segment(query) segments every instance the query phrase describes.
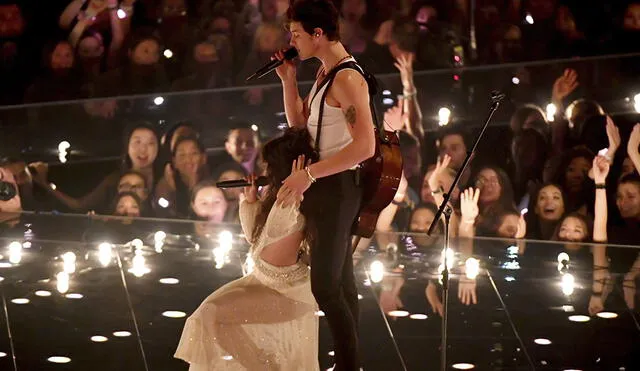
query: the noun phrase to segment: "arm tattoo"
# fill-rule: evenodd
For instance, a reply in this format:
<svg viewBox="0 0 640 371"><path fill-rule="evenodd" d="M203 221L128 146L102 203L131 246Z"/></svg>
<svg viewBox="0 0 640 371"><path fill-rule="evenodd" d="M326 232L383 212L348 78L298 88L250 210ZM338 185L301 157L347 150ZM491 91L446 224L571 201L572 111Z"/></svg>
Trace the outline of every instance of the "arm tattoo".
<svg viewBox="0 0 640 371"><path fill-rule="evenodd" d="M349 124L353 127L355 126L356 118L356 110L354 106L352 105L348 107L348 108L344 114L346 119Z"/></svg>

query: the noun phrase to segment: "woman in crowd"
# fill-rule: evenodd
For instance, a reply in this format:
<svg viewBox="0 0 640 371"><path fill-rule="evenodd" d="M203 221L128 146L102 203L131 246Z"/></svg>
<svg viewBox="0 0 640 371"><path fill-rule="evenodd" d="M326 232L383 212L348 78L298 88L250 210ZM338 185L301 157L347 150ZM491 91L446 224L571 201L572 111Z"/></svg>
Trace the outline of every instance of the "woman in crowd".
<svg viewBox="0 0 640 371"><path fill-rule="evenodd" d="M204 148L197 138L192 136L178 138L174 150L173 148L171 167L165 174L158 184L155 189L155 199L154 206L157 214L169 216L173 216L188 217L190 212L190 196L193 189L198 182L208 177L208 169L206 166L207 160ZM164 202L168 202L168 206L163 204Z"/></svg>
<svg viewBox="0 0 640 371"><path fill-rule="evenodd" d="M198 183L193 189L191 199L191 210L197 219L205 220L212 223L221 223L224 219L227 208L227 202L221 189L217 187L215 182L210 180L206 180Z"/></svg>
<svg viewBox="0 0 640 371"><path fill-rule="evenodd" d="M36 164L35 168L37 172L33 179L50 192L61 202L72 211L85 212L90 210L103 211L111 198L116 192L121 173L130 170L134 170L138 172L144 177L147 188L151 189L161 175L158 158L159 140L154 128L148 124L143 122L135 124L126 132L122 160L120 169L114 171L105 177L93 190L81 197L72 197L50 185L47 178L48 166L42 163Z"/></svg>
<svg viewBox="0 0 640 371"><path fill-rule="evenodd" d="M549 240L552 236L560 220L565 213L565 196L560 186L550 183L538 187L531 196L528 208L529 211L526 216L527 226L527 239Z"/></svg>

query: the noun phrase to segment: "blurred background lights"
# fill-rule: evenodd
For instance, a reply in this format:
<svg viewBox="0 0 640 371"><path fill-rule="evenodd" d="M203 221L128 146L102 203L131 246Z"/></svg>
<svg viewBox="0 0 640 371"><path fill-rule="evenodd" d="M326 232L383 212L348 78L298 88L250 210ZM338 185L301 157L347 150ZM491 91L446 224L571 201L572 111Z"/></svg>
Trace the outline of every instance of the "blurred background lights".
<svg viewBox="0 0 640 371"><path fill-rule="evenodd" d="M534 340L534 343L540 345L550 345L551 343L552 342L548 339L544 338L538 338Z"/></svg>
<svg viewBox="0 0 640 371"><path fill-rule="evenodd" d="M585 315L573 315L568 317L569 321L573 322L577 322L582 323L590 321L590 317L589 317Z"/></svg>
<svg viewBox="0 0 640 371"><path fill-rule="evenodd" d="M186 316L186 313L181 311L166 311L162 313L163 316L169 318L182 318Z"/></svg>
<svg viewBox="0 0 640 371"><path fill-rule="evenodd" d="M609 312L601 312L597 313L597 316L604 319L613 319L618 317L617 313Z"/></svg>
<svg viewBox="0 0 640 371"><path fill-rule="evenodd" d="M575 279L573 275L567 273L562 276L561 287L562 287L562 291L564 295L570 295L574 292L575 286Z"/></svg>
<svg viewBox="0 0 640 371"><path fill-rule="evenodd" d="M65 364L71 362L71 359L67 357L61 356L52 356L47 359L50 363Z"/></svg>
<svg viewBox="0 0 640 371"><path fill-rule="evenodd" d="M63 294L67 292L69 289L69 274L63 271L64 272L59 272L56 276L56 287L58 291L58 292Z"/></svg>
<svg viewBox="0 0 640 371"><path fill-rule="evenodd" d="M453 364L452 367L453 368L457 370L469 370L475 368L475 365L468 363L455 363L457 364Z"/></svg>
<svg viewBox="0 0 640 371"><path fill-rule="evenodd" d="M441 126L445 126L449 123L451 115L451 111L449 108L445 107L441 107L438 112L438 125Z"/></svg>
<svg viewBox="0 0 640 371"><path fill-rule="evenodd" d="M383 263L378 260L374 260L370 265L369 270L369 274L370 278L373 283L378 283L382 281L384 274L384 267Z"/></svg>

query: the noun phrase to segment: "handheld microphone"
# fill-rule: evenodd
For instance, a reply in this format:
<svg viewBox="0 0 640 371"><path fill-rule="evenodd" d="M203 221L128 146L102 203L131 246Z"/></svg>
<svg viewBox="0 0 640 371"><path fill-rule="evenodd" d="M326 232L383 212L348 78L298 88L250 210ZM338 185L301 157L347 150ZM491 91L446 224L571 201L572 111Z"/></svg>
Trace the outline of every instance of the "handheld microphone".
<svg viewBox="0 0 640 371"><path fill-rule="evenodd" d="M284 63L284 60L278 60L274 59L258 70L253 74L246 79L246 82L257 78L261 78L271 72ZM284 59L287 60L292 60L298 56L298 52L296 48L292 47L284 52Z"/></svg>
<svg viewBox="0 0 640 371"><path fill-rule="evenodd" d="M499 91L492 91L491 94L491 100L494 102L500 102L506 98L506 94L503 93Z"/></svg>
<svg viewBox="0 0 640 371"><path fill-rule="evenodd" d="M216 185L219 188L228 188L247 187L252 184L243 179L236 179L238 180L233 180L217 182ZM268 184L268 179L263 176L258 176L255 181L255 185L259 187L264 186Z"/></svg>

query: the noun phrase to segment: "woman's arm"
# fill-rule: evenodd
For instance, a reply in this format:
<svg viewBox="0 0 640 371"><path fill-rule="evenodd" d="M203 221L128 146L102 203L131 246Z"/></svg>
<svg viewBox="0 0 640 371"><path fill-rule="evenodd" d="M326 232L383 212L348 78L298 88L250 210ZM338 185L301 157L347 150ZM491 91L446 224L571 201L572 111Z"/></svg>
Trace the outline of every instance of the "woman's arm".
<svg viewBox="0 0 640 371"><path fill-rule="evenodd" d="M68 29L74 20L78 15L83 5L85 4L86 0L73 0L64 10L60 16L59 21L59 26L63 29Z"/></svg>

